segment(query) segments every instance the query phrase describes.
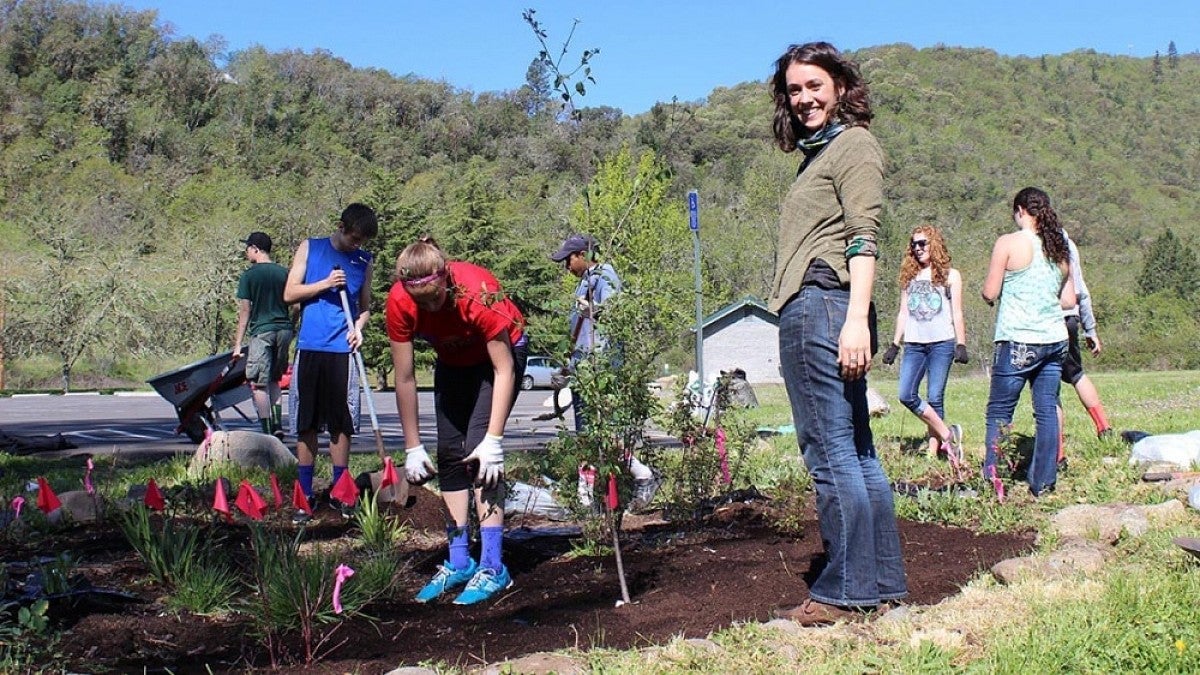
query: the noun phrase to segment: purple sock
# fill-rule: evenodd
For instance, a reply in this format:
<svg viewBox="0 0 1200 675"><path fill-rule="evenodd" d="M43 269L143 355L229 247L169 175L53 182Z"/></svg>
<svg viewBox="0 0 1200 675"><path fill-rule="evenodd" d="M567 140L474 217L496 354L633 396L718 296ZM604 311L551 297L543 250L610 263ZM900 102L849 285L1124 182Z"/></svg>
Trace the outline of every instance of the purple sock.
<svg viewBox="0 0 1200 675"><path fill-rule="evenodd" d="M314 465L298 465L298 477L302 490L312 506Z"/></svg>
<svg viewBox="0 0 1200 675"><path fill-rule="evenodd" d="M501 557L503 526L498 526L480 527L482 545L480 567L489 569L498 572L503 568Z"/></svg>
<svg viewBox="0 0 1200 675"><path fill-rule="evenodd" d="M467 524L460 527L456 526L447 527L446 530L449 541L449 559L451 567L458 570L467 569L470 565L468 529Z"/></svg>

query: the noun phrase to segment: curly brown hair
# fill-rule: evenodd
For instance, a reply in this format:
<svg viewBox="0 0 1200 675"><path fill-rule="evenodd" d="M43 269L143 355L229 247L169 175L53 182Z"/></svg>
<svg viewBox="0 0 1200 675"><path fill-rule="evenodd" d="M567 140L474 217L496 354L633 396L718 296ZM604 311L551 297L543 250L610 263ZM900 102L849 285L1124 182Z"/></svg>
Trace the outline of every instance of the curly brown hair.
<svg viewBox="0 0 1200 675"><path fill-rule="evenodd" d="M805 135L801 124L792 111L789 102L786 70L795 63L814 65L824 69L843 92L834 111L833 118L849 126L860 126L868 129L873 115L870 104L867 84L861 75L857 63L845 57L832 45L826 42L812 42L801 45L792 45L775 61L775 70L771 80L771 87L775 105L773 120L773 130L778 146L785 152L795 151L797 140Z"/></svg>
<svg viewBox="0 0 1200 675"><path fill-rule="evenodd" d="M1039 235L1042 241L1043 253L1050 260L1059 265L1069 261L1069 248L1066 237L1056 212L1052 207L1047 193L1035 187L1025 187L1014 197L1012 209L1015 215L1018 207L1022 208L1037 221Z"/></svg>
<svg viewBox="0 0 1200 675"><path fill-rule="evenodd" d="M951 257L945 244L944 238L939 228L930 224L925 224L915 228L910 235L909 242L916 234L924 234L928 242L928 249L930 253L931 280L934 286L946 286L949 272L951 268ZM898 279L902 291L915 278L922 268L910 245L902 261Z"/></svg>

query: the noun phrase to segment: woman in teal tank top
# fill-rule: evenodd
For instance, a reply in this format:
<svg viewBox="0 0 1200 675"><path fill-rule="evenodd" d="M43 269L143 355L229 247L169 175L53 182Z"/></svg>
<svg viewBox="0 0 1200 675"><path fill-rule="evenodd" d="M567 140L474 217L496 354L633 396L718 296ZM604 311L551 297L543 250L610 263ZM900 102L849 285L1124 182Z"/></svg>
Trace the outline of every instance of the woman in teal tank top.
<svg viewBox="0 0 1200 675"><path fill-rule="evenodd" d="M1059 426L1056 409L1067 337L1061 311L1075 306L1076 297L1069 270L1069 248L1062 227L1045 191L1031 187L1021 190L1013 200L1013 217L1019 231L1001 236L995 245L981 295L990 306L1000 299L996 320L995 341L986 423L984 475L992 481L1001 502L1004 498L1004 487L997 470L1002 436L1010 424L1022 390L1028 382L1032 395L1035 421L1035 449L1025 475L1034 497L1055 487L1057 475L1057 449Z"/></svg>

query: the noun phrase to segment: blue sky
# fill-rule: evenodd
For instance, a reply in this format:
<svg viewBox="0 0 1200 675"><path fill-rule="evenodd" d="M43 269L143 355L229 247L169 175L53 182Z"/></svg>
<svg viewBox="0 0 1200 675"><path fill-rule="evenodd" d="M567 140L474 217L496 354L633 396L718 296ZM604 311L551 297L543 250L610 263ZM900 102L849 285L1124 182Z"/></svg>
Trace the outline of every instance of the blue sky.
<svg viewBox="0 0 1200 675"><path fill-rule="evenodd" d="M577 63L580 50L600 47L592 65L597 83L579 103L589 106L612 105L631 115L643 112L659 101L703 99L714 88L768 78L771 62L791 43L822 39L846 49L903 42L919 48L935 45L985 47L1007 55L1059 54L1087 47L1103 53L1144 57L1165 51L1173 39L1180 53L1200 51L1200 3L1196 0L1098 1L1084 0L867 0L815 3L739 0L735 2L660 0L515 1L501 0L125 0L119 4L136 9L158 9L160 22L172 24L176 37L222 35L232 51L259 43L270 50L322 48L358 67L379 67L398 75L414 74L477 92L519 88L539 46L520 13L531 6L549 34L549 46L559 49L576 19L580 20L565 64Z"/></svg>

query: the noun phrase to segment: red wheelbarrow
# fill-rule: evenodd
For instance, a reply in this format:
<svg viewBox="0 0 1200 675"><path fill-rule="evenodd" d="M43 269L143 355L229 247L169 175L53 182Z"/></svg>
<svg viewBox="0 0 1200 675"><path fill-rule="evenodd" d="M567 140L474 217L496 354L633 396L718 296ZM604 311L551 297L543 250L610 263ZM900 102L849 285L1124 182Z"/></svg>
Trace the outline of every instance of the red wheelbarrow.
<svg viewBox="0 0 1200 675"><path fill-rule="evenodd" d="M254 422L236 406L250 398L252 394L245 375L246 357L244 348L242 357L232 361L232 351L226 351L150 378L147 382L164 398L174 406L179 420L175 433L185 433L192 442L200 443L210 429L223 429L219 412L231 408L247 421Z"/></svg>

